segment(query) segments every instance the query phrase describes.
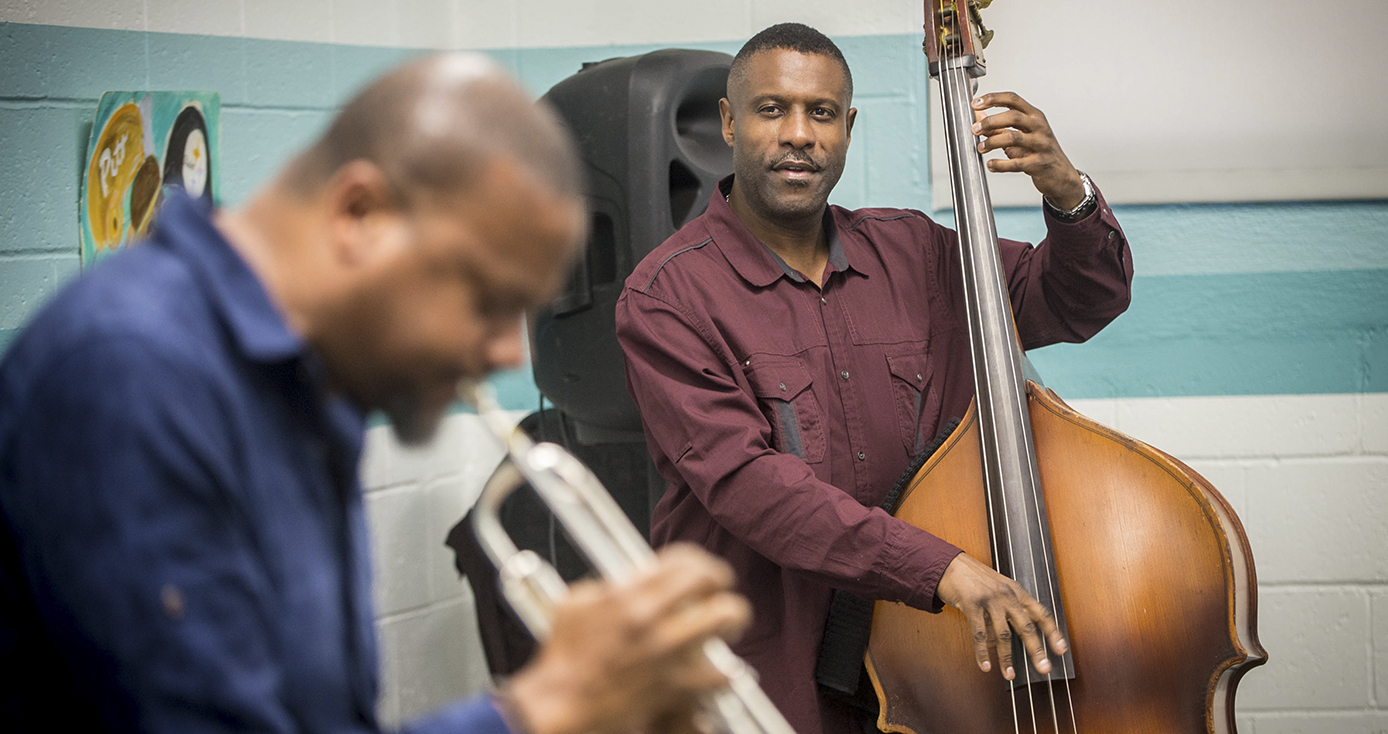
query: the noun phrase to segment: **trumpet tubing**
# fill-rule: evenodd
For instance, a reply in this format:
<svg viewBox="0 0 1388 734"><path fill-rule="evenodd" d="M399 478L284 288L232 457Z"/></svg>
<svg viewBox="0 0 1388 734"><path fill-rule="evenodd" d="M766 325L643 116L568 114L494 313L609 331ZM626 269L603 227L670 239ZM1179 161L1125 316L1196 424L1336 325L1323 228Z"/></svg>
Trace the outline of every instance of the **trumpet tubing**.
<svg viewBox="0 0 1388 734"><path fill-rule="evenodd" d="M472 516L478 542L498 571L503 594L535 639L542 641L550 635L553 609L568 591L558 572L535 552L519 549L501 524L499 510L505 499L518 488L528 484L567 532L575 547L604 579L621 581L656 563L653 550L592 472L564 449L552 443L535 443L511 423L485 382L463 382L458 394L477 408L478 413L507 451L501 465L484 486ZM756 682L755 672L719 638L711 637L702 644L706 659L730 681L726 687L704 697L698 723L725 734L794 734L793 730Z"/></svg>

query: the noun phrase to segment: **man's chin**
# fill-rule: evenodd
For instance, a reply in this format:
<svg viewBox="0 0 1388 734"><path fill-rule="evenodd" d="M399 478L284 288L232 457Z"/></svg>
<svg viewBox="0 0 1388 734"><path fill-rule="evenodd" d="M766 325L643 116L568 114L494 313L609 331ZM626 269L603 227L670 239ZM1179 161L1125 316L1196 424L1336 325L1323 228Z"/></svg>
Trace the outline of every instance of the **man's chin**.
<svg viewBox="0 0 1388 734"><path fill-rule="evenodd" d="M386 411L396 439L404 446L417 447L429 444L437 434L443 411L405 410L390 411Z"/></svg>
<svg viewBox="0 0 1388 734"><path fill-rule="evenodd" d="M778 180L768 191L768 208L779 218L795 219L809 217L822 212L831 191L824 188L821 181L792 181Z"/></svg>
<svg viewBox="0 0 1388 734"><path fill-rule="evenodd" d="M792 195L777 197L771 204L774 213L778 218L786 220L797 220L819 215L823 210L827 202L827 197L797 189Z"/></svg>

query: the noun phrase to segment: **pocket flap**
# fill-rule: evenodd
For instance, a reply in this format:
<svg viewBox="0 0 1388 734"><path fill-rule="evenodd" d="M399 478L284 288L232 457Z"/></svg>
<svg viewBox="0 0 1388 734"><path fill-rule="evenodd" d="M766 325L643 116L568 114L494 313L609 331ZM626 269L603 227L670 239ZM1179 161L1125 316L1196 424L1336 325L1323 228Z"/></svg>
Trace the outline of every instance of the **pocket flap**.
<svg viewBox="0 0 1388 734"><path fill-rule="evenodd" d="M745 373L755 396L760 398L790 400L810 386L812 381L808 370L802 360L791 358L782 358L752 357L752 365L745 367Z"/></svg>
<svg viewBox="0 0 1388 734"><path fill-rule="evenodd" d="M887 355L886 359L888 363L890 374L921 391L930 382L931 374L931 362L927 354L919 353L899 355Z"/></svg>

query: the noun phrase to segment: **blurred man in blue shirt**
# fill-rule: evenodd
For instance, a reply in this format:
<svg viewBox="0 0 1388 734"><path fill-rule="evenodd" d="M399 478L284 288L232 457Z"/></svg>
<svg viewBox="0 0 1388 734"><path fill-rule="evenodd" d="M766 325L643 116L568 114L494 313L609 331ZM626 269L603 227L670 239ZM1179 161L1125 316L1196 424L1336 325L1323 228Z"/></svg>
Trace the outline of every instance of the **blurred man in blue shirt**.
<svg viewBox="0 0 1388 734"><path fill-rule="evenodd" d="M367 410L383 410L406 443L427 440L463 380L521 363L521 312L555 294L581 244L585 223L576 154L556 118L480 57L449 55L419 61L386 75L350 101L323 136L239 210L215 212L186 197L171 196L149 243L111 258L63 291L12 345L0 374L0 730L134 732L376 732L377 661L365 526L357 472ZM419 732L578 734L630 731L677 712L721 678L691 653L710 634L734 635L748 621L746 603L729 592L730 572L701 553L686 549L664 555L657 570L626 586L594 583L578 588L556 617L554 636L503 693L450 705L409 727Z"/></svg>

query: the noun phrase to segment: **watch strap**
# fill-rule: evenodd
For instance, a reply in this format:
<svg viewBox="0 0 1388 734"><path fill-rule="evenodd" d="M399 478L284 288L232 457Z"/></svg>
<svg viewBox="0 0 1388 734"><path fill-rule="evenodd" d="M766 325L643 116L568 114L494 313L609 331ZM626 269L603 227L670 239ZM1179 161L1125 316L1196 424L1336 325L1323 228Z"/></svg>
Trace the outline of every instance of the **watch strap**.
<svg viewBox="0 0 1388 734"><path fill-rule="evenodd" d="M1097 197L1092 181L1088 175L1081 170L1080 174L1084 192L1084 199L1075 207L1067 211L1060 209L1052 204L1047 198L1043 196L1043 206L1054 217L1063 223L1074 223L1086 217L1093 211L1097 204Z"/></svg>

